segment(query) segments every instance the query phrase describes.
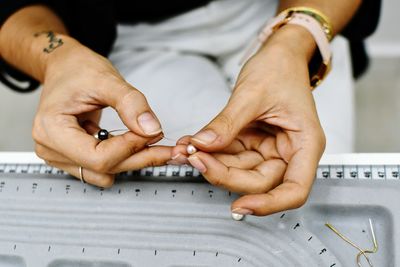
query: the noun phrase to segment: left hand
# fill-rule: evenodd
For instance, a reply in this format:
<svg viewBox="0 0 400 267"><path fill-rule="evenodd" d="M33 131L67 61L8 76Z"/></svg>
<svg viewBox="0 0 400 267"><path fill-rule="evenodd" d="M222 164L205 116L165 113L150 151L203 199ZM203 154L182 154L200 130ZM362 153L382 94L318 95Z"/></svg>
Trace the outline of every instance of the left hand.
<svg viewBox="0 0 400 267"><path fill-rule="evenodd" d="M164 165L171 155L172 147L162 146L151 146L162 138L162 130L159 122L143 94L137 89L125 81L110 61L81 44L71 37L62 36L65 44L48 56L45 65L43 88L40 101L33 125L32 134L35 141L35 151L47 164L63 170L79 179L84 180L90 184L102 187L111 187L115 180L115 174L129 170L134 170L150 166ZM106 106L110 106L114 108L129 131L103 141L96 139L93 135L100 130L98 123L101 109Z"/></svg>
<svg viewBox="0 0 400 267"><path fill-rule="evenodd" d="M226 107L211 122L195 135L181 138L174 149L172 155L188 156L184 149L189 142L201 150L188 157L189 162L211 183L235 192L247 194L232 203L232 212L243 214L266 215L289 209L297 208L304 204L310 192L319 160L325 148L325 137L319 121L310 86L308 70L308 55L300 47L309 43L312 51L315 46L312 37L295 26L285 26L273 35L260 51L246 63L240 74L233 93Z"/></svg>

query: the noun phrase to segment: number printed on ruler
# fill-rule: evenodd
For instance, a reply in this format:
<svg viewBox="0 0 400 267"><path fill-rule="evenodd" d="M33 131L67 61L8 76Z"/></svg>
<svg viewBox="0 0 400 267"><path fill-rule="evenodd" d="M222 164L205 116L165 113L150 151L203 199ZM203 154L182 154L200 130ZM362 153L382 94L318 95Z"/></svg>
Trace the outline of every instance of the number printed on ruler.
<svg viewBox="0 0 400 267"><path fill-rule="evenodd" d="M399 165L322 165L318 167L316 178L319 179L349 179L372 180L399 180Z"/></svg>

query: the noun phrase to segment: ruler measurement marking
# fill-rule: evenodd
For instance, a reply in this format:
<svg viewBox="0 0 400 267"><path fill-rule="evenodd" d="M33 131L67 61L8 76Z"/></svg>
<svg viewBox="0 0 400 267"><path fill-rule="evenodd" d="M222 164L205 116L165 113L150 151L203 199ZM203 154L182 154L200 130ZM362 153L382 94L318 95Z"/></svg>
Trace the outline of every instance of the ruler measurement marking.
<svg viewBox="0 0 400 267"><path fill-rule="evenodd" d="M359 179L359 169L358 165L356 165L357 177L355 178Z"/></svg>
<svg viewBox="0 0 400 267"><path fill-rule="evenodd" d="M385 178L386 180L388 176L387 177L387 172L386 165L383 166L384 170Z"/></svg>

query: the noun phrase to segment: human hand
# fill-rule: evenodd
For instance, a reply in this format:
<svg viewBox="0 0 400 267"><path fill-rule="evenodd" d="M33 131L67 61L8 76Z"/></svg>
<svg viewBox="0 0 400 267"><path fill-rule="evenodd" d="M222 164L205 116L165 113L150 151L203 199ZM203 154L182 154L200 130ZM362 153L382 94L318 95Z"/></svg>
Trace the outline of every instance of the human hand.
<svg viewBox="0 0 400 267"><path fill-rule="evenodd" d="M138 169L149 166L164 164L171 156L171 148L160 146L148 146L162 139L162 130L160 124L148 104L143 94L126 82L108 60L68 37L64 37L65 45L53 52L47 61L44 84L38 109L34 122L32 133L36 144L35 148L37 155L51 165L64 170L76 177L79 177L79 166L83 166L85 182L102 187L110 187L114 181L114 174L124 171ZM98 121L100 117L100 110L108 105L114 108L129 131L101 142L92 136L99 130Z"/></svg>
<svg viewBox="0 0 400 267"><path fill-rule="evenodd" d="M299 35L297 26L285 26L274 35L257 54L248 61L241 71L234 91L226 107L211 122L195 135L181 138L172 152L173 157L183 159L188 156L185 151L186 145L191 144L201 150L188 157L189 162L212 184L224 187L231 191L247 194L232 203L231 212L243 214L266 215L289 209L297 208L304 204L312 187L317 166L325 147L325 137L319 121L310 87L307 63L310 51L302 50L301 46L311 42L310 47L314 46L312 37L306 36L307 32ZM300 42L287 43L298 37Z"/></svg>

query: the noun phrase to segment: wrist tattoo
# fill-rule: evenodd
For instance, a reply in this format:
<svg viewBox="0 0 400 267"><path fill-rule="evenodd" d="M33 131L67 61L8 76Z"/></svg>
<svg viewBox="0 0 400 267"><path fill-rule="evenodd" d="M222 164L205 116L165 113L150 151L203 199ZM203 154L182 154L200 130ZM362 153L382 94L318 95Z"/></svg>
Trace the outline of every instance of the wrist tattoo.
<svg viewBox="0 0 400 267"><path fill-rule="evenodd" d="M39 32L34 34L34 37L38 37L45 34L49 41L49 45L43 49L43 52L47 53L51 53L53 51L57 48L64 44L63 40L60 38L56 37L53 31L42 31L44 32Z"/></svg>

